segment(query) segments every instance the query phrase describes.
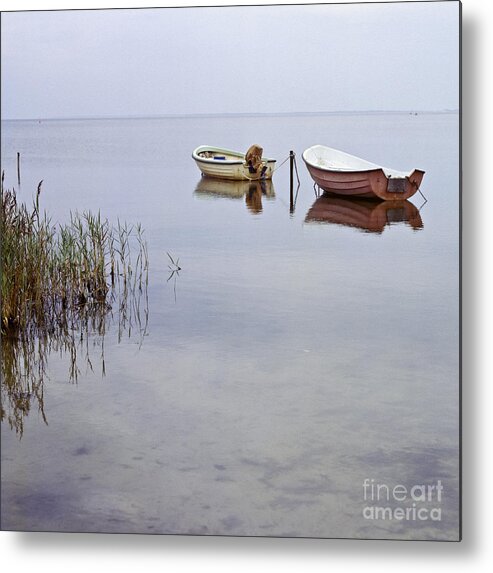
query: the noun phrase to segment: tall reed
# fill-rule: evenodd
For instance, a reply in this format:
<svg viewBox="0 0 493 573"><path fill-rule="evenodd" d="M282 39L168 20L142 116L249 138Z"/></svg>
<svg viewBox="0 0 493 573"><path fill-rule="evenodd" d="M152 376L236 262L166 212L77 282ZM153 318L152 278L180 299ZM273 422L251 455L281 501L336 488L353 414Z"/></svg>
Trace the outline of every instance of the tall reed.
<svg viewBox="0 0 493 573"><path fill-rule="evenodd" d="M70 358L69 377L75 382L79 372L78 357L86 340L85 352L86 364L92 368L87 339L94 334L104 338L108 318L117 314L119 341L124 333L131 334L133 327L143 336L147 327L148 250L140 224L134 227L118 222L116 229L98 213L72 213L69 224L54 225L46 213L41 213L39 205L42 186L40 182L31 207L19 202L15 190L4 189L2 173L0 225L1 247L1 268L2 402L0 416L2 420L8 418L10 425L22 434L22 420L29 410L31 401L35 400L45 420L42 389L48 354L53 351L68 353ZM132 249L137 251L136 264L132 267ZM144 294L144 315L142 318L140 300ZM101 358L103 375L105 370L103 354Z"/></svg>

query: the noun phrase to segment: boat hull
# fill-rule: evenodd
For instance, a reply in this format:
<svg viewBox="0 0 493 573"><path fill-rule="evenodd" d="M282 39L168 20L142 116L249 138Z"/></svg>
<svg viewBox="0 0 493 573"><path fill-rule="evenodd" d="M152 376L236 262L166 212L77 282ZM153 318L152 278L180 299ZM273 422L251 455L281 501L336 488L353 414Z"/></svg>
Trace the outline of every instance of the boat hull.
<svg viewBox="0 0 493 573"><path fill-rule="evenodd" d="M219 179L245 181L253 181L263 179L271 179L275 169L276 161L275 159L262 158L263 167L252 173L245 161L245 155L241 153L225 149L202 146L193 151L192 156L201 172L205 176ZM204 152L217 155L224 153L225 159L216 159L213 157L203 157Z"/></svg>
<svg viewBox="0 0 493 573"><path fill-rule="evenodd" d="M383 200L406 200L415 194L419 188L425 172L419 169L406 173L387 169L342 152L321 146L314 146L303 153L304 162L314 182L325 192L350 197L375 198Z"/></svg>

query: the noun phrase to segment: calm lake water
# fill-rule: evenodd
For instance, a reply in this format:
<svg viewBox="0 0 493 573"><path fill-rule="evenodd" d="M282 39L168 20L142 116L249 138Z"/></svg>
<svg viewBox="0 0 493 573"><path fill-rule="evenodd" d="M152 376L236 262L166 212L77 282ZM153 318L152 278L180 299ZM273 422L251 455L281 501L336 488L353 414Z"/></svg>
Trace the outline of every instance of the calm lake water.
<svg viewBox="0 0 493 573"><path fill-rule="evenodd" d="M70 382L68 355L52 352L44 385L44 419L35 405L24 419L23 437L2 423L2 527L7 529L280 536L449 539L458 538L459 488L459 118L456 114L365 114L355 115L181 118L2 122L2 163L7 188L16 185L16 153L21 152L22 186L18 198L30 201L42 179L41 203L55 221L68 221L71 211L98 210L115 225L118 219L144 225L149 250L148 325L143 337L134 332L118 341L116 321L109 321L106 337L93 336L87 347L93 370L81 358L79 381ZM421 189L428 201L419 212L421 223L414 227L393 211L381 233L347 224L361 211L366 222L374 207L344 201L342 222L319 216L332 206L317 198L300 153L315 142L329 145L396 169L422 168L426 173ZM280 164L292 148L297 153L300 184L294 214L289 211L289 164L280 167L265 193L203 180L190 154L197 145L208 144L244 150L257 141ZM442 500L415 501L415 508L441 509L440 519L370 519L366 506L412 507L413 498L374 501L362 484L372 484L415 486L442 483ZM168 252L179 261L182 271L170 279ZM419 209L424 201L418 193L410 201Z"/></svg>

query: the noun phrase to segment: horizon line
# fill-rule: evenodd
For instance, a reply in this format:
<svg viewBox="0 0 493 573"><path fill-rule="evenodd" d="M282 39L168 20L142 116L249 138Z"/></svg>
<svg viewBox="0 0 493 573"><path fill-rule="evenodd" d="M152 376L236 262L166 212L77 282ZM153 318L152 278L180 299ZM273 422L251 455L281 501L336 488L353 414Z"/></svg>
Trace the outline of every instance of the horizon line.
<svg viewBox="0 0 493 573"><path fill-rule="evenodd" d="M313 116L347 115L394 114L438 114L457 113L461 110L457 108L447 108L438 110L409 109L395 110L357 110L323 111L283 112L236 112L214 113L185 113L163 114L155 114L143 115L139 114L119 115L98 115L76 116L42 117L6 118L2 118L1 121L49 121L84 120L139 119L176 119L199 118L243 117L254 117Z"/></svg>

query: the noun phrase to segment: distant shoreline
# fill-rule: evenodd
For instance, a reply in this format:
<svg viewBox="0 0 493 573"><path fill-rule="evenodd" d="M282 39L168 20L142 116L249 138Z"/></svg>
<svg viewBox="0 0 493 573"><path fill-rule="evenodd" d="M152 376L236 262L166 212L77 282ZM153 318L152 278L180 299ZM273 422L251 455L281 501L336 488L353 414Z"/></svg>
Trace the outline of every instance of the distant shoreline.
<svg viewBox="0 0 493 573"><path fill-rule="evenodd" d="M106 116L72 116L52 118L10 118L0 120L3 122L20 122L77 121L121 120L176 119L203 119L224 118L273 117L305 117L328 116L349 116L353 115L357 116L372 115L442 115L459 114L459 109L449 110L394 110L390 111L386 110L347 111L303 112L277 112L270 113L266 112L232 113L222 113L172 114L146 115Z"/></svg>

